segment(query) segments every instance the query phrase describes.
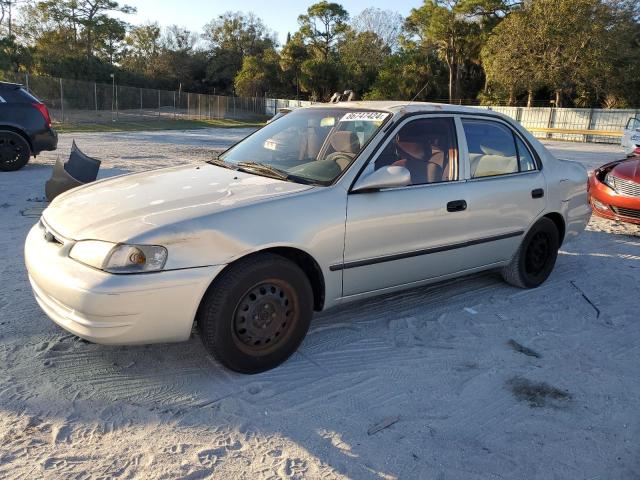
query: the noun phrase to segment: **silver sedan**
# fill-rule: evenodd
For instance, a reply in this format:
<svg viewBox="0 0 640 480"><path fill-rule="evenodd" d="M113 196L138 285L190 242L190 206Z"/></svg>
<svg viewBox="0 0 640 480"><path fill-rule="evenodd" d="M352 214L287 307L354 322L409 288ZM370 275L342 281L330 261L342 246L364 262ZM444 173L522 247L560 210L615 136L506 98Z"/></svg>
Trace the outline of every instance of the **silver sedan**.
<svg viewBox="0 0 640 480"><path fill-rule="evenodd" d="M262 128L210 162L117 177L80 187L56 197L30 232L25 244L25 259L36 300L51 319L65 329L90 341L108 344L132 344L188 340L195 322L206 347L223 365L240 372L255 373L275 367L292 355L304 338L314 312L355 300L491 269L500 270L507 282L522 288L538 287L551 274L560 245L582 232L590 215L586 189L587 175L583 166L554 158L535 138L508 118L490 111L462 107L416 103L408 105L396 102L351 102L297 109Z"/></svg>

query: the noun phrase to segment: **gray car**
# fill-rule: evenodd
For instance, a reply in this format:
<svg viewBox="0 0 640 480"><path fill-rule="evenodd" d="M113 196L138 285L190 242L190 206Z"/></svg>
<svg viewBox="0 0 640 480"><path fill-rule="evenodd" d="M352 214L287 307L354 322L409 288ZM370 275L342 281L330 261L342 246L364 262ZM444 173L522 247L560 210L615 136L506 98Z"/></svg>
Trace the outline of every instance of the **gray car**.
<svg viewBox="0 0 640 480"><path fill-rule="evenodd" d="M62 194L52 202L26 240L25 258L36 299L46 313L62 327L95 343L128 344L187 340L195 321L205 346L221 363L239 372L254 373L273 368L288 358L302 342L314 312L356 300L492 269L501 271L507 282L522 288L538 287L551 274L560 245L582 232L590 216L586 190L587 176L583 166L554 158L535 138L508 118L487 110L434 104L387 102L349 102L297 109L263 127L209 163L163 169L100 181Z"/></svg>

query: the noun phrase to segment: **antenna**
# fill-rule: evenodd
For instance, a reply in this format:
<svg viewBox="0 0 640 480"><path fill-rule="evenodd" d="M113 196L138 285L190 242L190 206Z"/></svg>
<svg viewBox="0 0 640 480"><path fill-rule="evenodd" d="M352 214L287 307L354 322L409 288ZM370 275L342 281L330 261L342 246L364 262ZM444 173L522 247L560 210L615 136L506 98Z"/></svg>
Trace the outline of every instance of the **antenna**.
<svg viewBox="0 0 640 480"><path fill-rule="evenodd" d="M427 88L429 82L427 81L424 85L415 95L407 104L405 107L407 107L412 103L413 103L418 96Z"/></svg>

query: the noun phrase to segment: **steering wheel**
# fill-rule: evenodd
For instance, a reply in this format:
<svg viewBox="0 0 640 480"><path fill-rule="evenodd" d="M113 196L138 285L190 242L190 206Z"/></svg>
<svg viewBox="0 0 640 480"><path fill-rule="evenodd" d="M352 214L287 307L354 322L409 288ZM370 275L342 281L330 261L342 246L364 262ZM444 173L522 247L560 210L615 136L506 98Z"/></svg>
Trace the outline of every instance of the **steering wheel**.
<svg viewBox="0 0 640 480"><path fill-rule="evenodd" d="M341 152L337 151L339 152L334 152L328 155L325 158L326 161L332 161L336 163L340 168L343 172L355 157L355 154L345 152Z"/></svg>

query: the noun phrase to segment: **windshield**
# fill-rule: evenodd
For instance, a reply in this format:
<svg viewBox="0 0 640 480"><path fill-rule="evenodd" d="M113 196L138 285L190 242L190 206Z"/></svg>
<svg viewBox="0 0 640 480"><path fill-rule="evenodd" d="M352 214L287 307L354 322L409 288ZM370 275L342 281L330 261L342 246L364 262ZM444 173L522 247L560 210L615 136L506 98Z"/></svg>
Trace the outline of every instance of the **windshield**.
<svg viewBox="0 0 640 480"><path fill-rule="evenodd" d="M309 108L295 110L270 123L233 147L218 158L222 161L259 174L272 176L275 172L280 178L321 184L330 184L344 171L390 115L387 112L338 108Z"/></svg>

